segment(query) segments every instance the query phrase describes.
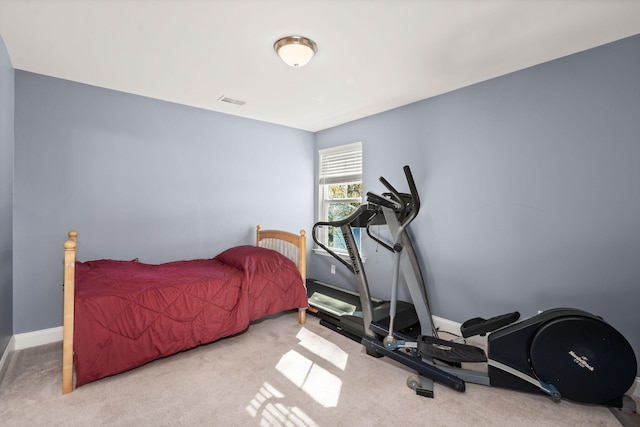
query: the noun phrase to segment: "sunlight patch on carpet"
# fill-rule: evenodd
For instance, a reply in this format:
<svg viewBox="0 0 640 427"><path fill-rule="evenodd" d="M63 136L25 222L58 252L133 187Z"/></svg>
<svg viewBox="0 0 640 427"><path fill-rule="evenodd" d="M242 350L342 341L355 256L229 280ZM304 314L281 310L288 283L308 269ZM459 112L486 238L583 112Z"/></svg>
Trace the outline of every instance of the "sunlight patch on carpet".
<svg viewBox="0 0 640 427"><path fill-rule="evenodd" d="M285 426L304 427L320 427L303 411L297 407L289 407L282 403L281 399L284 399L284 394L279 391L269 383L265 381L246 409L253 418L260 417L260 426L265 427Z"/></svg>
<svg viewBox="0 0 640 427"><path fill-rule="evenodd" d="M344 371L346 368L348 357L348 353L343 350L338 346L331 342L303 327L299 332L296 337L300 341L300 345L315 354L332 364L338 368Z"/></svg>
<svg viewBox="0 0 640 427"><path fill-rule="evenodd" d="M311 357L330 369L344 371L347 365L348 355L344 350L327 340L303 327L296 336L302 352L313 355L308 357L293 348L284 354L275 366L275 370L281 374L320 405L326 408L333 408L338 406L342 387L342 380L337 376L314 361ZM317 427L318 425L299 407L286 405L286 396L269 383L264 382L245 410L254 418L260 419L260 426L276 426Z"/></svg>
<svg viewBox="0 0 640 427"><path fill-rule="evenodd" d="M311 360L294 350L289 350L280 360L276 366L276 370L278 371L320 404L325 407L336 407L338 402L342 385L342 380L325 369L317 365Z"/></svg>

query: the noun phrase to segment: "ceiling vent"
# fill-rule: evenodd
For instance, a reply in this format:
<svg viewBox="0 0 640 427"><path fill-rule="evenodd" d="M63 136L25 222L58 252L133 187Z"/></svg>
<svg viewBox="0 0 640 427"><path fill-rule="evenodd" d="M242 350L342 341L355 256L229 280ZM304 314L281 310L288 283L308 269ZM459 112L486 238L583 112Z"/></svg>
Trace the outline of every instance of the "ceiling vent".
<svg viewBox="0 0 640 427"><path fill-rule="evenodd" d="M232 104L241 106L245 104L247 102L239 100L227 97L223 95L219 99L218 97L218 101L224 102Z"/></svg>

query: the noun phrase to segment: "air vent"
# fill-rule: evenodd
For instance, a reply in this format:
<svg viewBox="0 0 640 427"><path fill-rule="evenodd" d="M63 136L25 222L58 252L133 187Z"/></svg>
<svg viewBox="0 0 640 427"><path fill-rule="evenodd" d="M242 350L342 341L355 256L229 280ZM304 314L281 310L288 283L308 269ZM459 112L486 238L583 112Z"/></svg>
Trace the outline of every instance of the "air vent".
<svg viewBox="0 0 640 427"><path fill-rule="evenodd" d="M239 100L227 97L223 95L217 100L219 101L228 103L241 106L245 104L247 102Z"/></svg>

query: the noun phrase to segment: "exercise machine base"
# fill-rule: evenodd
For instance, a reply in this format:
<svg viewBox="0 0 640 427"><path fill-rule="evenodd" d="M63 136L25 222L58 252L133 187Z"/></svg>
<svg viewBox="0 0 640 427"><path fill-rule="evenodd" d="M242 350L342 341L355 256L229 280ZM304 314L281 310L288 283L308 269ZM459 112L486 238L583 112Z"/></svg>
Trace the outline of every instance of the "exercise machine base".
<svg viewBox="0 0 640 427"><path fill-rule="evenodd" d="M355 292L337 287L315 279L309 278L307 282L307 291L310 305L318 311L312 314L320 319L320 324L353 340L359 342L365 334L361 303L359 295ZM419 333L419 321L413 305L402 301L398 301L396 317L394 323L394 328L408 336L415 338ZM388 331L389 319L389 302L378 299L372 299L372 305L373 321Z"/></svg>
<svg viewBox="0 0 640 427"><path fill-rule="evenodd" d="M623 394L631 387L635 378L637 367L635 355L629 343L620 333L597 316L581 310L568 308L558 308L548 310L530 318L501 329L489 335L488 340L489 359L505 364L525 374L555 386L564 398L579 402L621 407ZM536 387L489 365L489 375L492 386L528 391L535 391Z"/></svg>

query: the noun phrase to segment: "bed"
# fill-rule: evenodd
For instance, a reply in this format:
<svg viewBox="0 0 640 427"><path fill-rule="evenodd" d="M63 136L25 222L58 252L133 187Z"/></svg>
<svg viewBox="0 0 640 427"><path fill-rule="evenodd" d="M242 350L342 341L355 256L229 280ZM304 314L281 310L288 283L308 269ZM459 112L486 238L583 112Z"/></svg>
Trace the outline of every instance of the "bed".
<svg viewBox="0 0 640 427"><path fill-rule="evenodd" d="M71 391L78 386L137 367L156 359L242 332L254 321L276 313L298 309L298 322L305 323L307 296L304 280L306 276L306 239L304 230L297 234L276 230L264 230L258 225L256 231L256 246L246 245L233 247L209 259L186 260L157 264L147 264L133 260L129 261L105 259L81 262L76 259L77 232L71 230L65 243L63 347L63 395Z"/></svg>

